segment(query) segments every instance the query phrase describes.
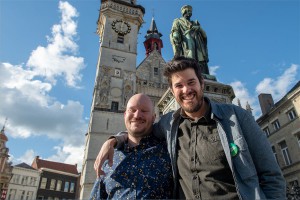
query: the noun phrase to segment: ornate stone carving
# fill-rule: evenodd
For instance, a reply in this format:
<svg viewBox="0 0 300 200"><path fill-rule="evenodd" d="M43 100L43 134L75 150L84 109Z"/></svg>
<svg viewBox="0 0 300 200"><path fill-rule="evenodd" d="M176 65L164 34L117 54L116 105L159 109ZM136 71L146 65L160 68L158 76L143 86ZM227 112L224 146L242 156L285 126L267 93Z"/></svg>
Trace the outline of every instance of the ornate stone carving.
<svg viewBox="0 0 300 200"><path fill-rule="evenodd" d="M133 15L139 15L139 10L134 8L129 7L122 5L117 4L112 2L105 2L107 3L102 3L101 8L101 10L104 9L108 8L119 11Z"/></svg>
<svg viewBox="0 0 300 200"><path fill-rule="evenodd" d="M115 55L112 55L112 58L113 62L122 63L127 59L124 57L119 56Z"/></svg>
<svg viewBox="0 0 300 200"><path fill-rule="evenodd" d="M125 85L124 90L123 102L123 106L126 107L126 105L129 99L132 95L133 94L132 92L132 88L128 83L128 81Z"/></svg>

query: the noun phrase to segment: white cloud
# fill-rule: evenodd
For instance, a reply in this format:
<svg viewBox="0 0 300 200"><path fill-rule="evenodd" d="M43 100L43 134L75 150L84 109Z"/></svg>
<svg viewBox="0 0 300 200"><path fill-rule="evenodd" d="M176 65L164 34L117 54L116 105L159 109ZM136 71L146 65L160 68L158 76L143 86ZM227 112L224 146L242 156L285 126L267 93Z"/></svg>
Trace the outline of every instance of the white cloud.
<svg viewBox="0 0 300 200"><path fill-rule="evenodd" d="M286 69L282 75L274 79L270 78L265 78L256 86L256 90L257 94L264 93L266 93L271 94L275 102L279 100L287 93L290 86L294 85L297 80L296 79L297 75L297 71L299 67L299 65L293 64L287 69Z"/></svg>
<svg viewBox="0 0 300 200"><path fill-rule="evenodd" d="M79 15L74 7L73 7L67 2L60 2L59 5L60 12L62 13L60 24L53 25L52 30L52 37L47 36L48 41L48 45L45 47L39 46L34 50L32 52L30 57L27 62L27 66L31 67L32 73L36 76L44 77L53 84L56 84L56 80L58 76L65 78L67 85L73 87L77 87L77 82L81 80L82 76L79 72L84 68L84 59L81 57L77 57L74 55L70 55L70 53L76 54L78 50L78 46L75 41L77 34L77 23L73 19Z"/></svg>
<svg viewBox="0 0 300 200"><path fill-rule="evenodd" d="M257 103L257 98L250 94L244 83L243 83L239 81L236 81L229 84L232 86L235 93L236 98L233 100L233 104L238 105L238 100L239 98L242 107L245 108L246 108L247 101L248 103L252 109L253 116L258 117L258 116L260 113L260 109Z"/></svg>
<svg viewBox="0 0 300 200"><path fill-rule="evenodd" d="M210 66L209 69L210 75L216 76L216 71L221 67L219 66Z"/></svg>
<svg viewBox="0 0 300 200"><path fill-rule="evenodd" d="M65 103L60 102L57 98L49 95L55 84L57 78L65 78L67 85L73 87L78 87L78 83L81 79L80 71L84 68L84 59L81 57L76 57L78 50L78 46L75 40L77 25L73 18L78 16L76 9L66 2L59 2L59 8L62 15L60 23L52 26L52 36L48 38L48 45L45 47L39 46L32 52L27 64L14 65L9 63L0 63L0 97L1 101L0 106L0 120L9 119L5 129L11 138L29 138L33 136L44 136L50 140L55 140L60 142L55 149L57 152L55 156L59 161L73 164L77 163L80 168L83 156L84 136L87 128L87 124L83 117L83 106L80 102L69 100ZM26 162L30 165L37 153L32 149L26 151L23 156L17 158L12 155L11 158L18 162Z"/></svg>
<svg viewBox="0 0 300 200"><path fill-rule="evenodd" d="M83 155L82 155L84 151L84 145L73 146L71 145L66 145L62 146L57 146L53 148L56 150L56 154L51 156L51 157L45 159L59 162L61 162L69 164L77 164L77 167L78 171L81 171L82 165Z"/></svg>
<svg viewBox="0 0 300 200"><path fill-rule="evenodd" d="M16 160L16 163L13 164L23 163L23 162L29 165L31 165L36 155L35 154L34 150L30 149L26 151L23 156L20 157L14 160Z"/></svg>
<svg viewBox="0 0 300 200"><path fill-rule="evenodd" d="M245 108L247 102L248 102L253 110L252 111L253 114L255 118L257 118L261 115L261 111L260 106L258 100L258 95L261 93L271 93L274 99L274 103L281 99L296 82L297 81L297 77L299 65L293 64L291 66L286 69L282 75L277 77L278 78L271 79L273 78L265 78L257 84L256 89L256 93L254 94L249 92L245 84L240 81L236 81L229 84L233 87L236 97L233 101L234 104L238 105L237 100L238 99L240 100L241 104L242 107Z"/></svg>

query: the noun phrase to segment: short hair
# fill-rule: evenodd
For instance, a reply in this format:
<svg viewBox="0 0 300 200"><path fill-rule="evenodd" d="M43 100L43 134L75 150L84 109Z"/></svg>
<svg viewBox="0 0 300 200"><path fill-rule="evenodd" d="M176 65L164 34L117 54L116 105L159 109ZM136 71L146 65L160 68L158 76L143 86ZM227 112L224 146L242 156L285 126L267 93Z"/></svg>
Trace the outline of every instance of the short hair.
<svg viewBox="0 0 300 200"><path fill-rule="evenodd" d="M185 5L181 7L181 12L183 16L185 14L187 9L188 9L192 10L192 6L189 5Z"/></svg>
<svg viewBox="0 0 300 200"><path fill-rule="evenodd" d="M202 83L202 78L203 80L201 68L199 64L196 59L191 58L187 58L183 56L177 56L167 63L164 71L164 75L167 79L169 84L169 87L172 88L172 82L171 78L173 74L177 72L182 71L189 68L193 69L201 85Z"/></svg>

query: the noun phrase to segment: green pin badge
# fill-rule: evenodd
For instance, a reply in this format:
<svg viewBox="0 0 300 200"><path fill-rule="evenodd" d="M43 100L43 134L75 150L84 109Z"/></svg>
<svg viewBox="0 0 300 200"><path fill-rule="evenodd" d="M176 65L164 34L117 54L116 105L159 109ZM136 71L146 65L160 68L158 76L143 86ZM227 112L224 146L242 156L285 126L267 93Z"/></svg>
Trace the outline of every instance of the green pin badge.
<svg viewBox="0 0 300 200"><path fill-rule="evenodd" d="M237 145L233 143L231 143L229 144L230 148L230 152L232 157L233 157L237 155L239 150Z"/></svg>

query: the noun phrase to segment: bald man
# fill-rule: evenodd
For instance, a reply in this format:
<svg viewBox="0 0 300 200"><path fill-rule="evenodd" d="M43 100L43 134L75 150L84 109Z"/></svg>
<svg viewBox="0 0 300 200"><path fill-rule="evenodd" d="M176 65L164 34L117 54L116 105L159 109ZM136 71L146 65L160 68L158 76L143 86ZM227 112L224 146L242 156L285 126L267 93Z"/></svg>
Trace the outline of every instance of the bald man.
<svg viewBox="0 0 300 200"><path fill-rule="evenodd" d="M152 134L152 128L155 118L154 107L150 98L143 94L136 94L129 99L124 116L125 125L128 133L128 138L124 145L115 151L113 158L113 165L106 162L103 164L102 169L105 173L105 176L100 176L96 181L92 190L90 199L167 199L172 197L173 183L172 171L169 154L168 153L165 142L158 139Z"/></svg>

